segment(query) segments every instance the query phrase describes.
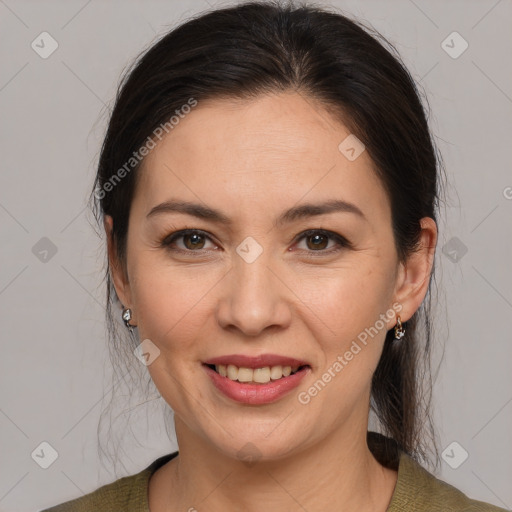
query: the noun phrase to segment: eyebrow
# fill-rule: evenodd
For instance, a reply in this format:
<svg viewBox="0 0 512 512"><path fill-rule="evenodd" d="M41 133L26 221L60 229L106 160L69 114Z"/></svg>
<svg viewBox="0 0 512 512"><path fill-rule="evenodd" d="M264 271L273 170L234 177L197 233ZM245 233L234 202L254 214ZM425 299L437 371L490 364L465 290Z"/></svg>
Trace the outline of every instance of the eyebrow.
<svg viewBox="0 0 512 512"><path fill-rule="evenodd" d="M297 220L315 216L337 212L353 213L362 219L367 220L363 212L354 204L341 200L331 200L321 203L307 203L290 208L281 214L273 224L277 226L293 222ZM223 225L230 226L234 223L232 220L220 211L200 204L186 201L179 201L171 199L155 206L151 209L147 215L148 218L165 213L180 213L215 222Z"/></svg>

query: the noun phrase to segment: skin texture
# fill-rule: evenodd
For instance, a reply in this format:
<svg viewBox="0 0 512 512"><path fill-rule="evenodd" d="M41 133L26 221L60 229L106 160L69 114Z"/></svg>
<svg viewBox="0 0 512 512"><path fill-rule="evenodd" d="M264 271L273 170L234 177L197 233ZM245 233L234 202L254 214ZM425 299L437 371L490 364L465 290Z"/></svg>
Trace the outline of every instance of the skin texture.
<svg viewBox="0 0 512 512"><path fill-rule="evenodd" d="M112 276L120 301L133 312L132 324L138 326L141 341L148 338L160 349L160 356L147 367L159 392L174 411L180 455L157 471L150 482L149 495L151 512L182 510L301 510L301 506L310 512L332 509L386 511L396 483L396 472L380 466L366 445L371 379L380 357L386 332L397 324L395 317L307 404L300 404L297 394L308 389L351 346L351 342L398 302L402 323L408 320L419 307L427 291L437 237L435 221L422 218L421 247L404 264L399 264L393 238L389 200L366 151L350 162L337 148L350 132L315 100L293 91L246 100L214 100L198 104L146 157L130 212L126 267L121 266L112 243L108 243ZM259 355L265 353L296 357L308 362L312 369L297 389L269 405L243 405L224 396L213 386L201 362L225 354ZM338 198L358 206L366 218L345 211L300 219L278 227L272 223L284 210L305 203L317 203ZM164 213L146 218L152 207L171 198L199 203L220 210L233 221L230 227L179 213ZM321 237L318 249L313 236L300 237L307 229L325 229L345 237L352 245L335 252L336 239ZM264 250L250 265L235 250L250 235ZM160 244L170 233L188 228L205 231L206 238L179 237L172 246L185 254ZM251 466L238 459L237 452L249 442L258 448L259 462ZM105 217L105 229L109 234L113 219Z"/></svg>

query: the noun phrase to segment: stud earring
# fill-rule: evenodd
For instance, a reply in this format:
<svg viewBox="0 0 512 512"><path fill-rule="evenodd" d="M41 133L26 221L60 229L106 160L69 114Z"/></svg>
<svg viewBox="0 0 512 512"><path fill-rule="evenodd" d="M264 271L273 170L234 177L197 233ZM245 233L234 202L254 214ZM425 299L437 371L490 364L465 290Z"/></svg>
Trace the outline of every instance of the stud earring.
<svg viewBox="0 0 512 512"><path fill-rule="evenodd" d="M397 323L394 329L395 329L395 339L399 340L402 339L405 334L405 329L402 325L402 323L399 315L397 318Z"/></svg>
<svg viewBox="0 0 512 512"><path fill-rule="evenodd" d="M132 332L134 326L130 325L129 321L130 321L132 317L132 313L131 309L127 308L123 308L122 314L122 318L124 322L126 327L128 328L130 332Z"/></svg>

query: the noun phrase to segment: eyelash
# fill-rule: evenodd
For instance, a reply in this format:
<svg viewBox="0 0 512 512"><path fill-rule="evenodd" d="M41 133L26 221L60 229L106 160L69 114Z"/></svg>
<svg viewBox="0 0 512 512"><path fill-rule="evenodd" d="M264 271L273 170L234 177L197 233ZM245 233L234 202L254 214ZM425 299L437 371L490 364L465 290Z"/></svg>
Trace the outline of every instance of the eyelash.
<svg viewBox="0 0 512 512"><path fill-rule="evenodd" d="M295 243L297 243L303 239L316 234L323 235L336 242L337 247L326 250L320 250L316 251L312 250L306 251L314 255L330 255L347 248L352 248L352 244L344 237L334 232L321 229L311 229L305 231L298 236ZM178 239L189 234L200 234L214 243L210 236L204 231L196 229L184 229L172 233L166 236L161 242L161 247L165 248L170 251L189 254L200 253L209 250L201 249L196 250L178 249L170 246Z"/></svg>

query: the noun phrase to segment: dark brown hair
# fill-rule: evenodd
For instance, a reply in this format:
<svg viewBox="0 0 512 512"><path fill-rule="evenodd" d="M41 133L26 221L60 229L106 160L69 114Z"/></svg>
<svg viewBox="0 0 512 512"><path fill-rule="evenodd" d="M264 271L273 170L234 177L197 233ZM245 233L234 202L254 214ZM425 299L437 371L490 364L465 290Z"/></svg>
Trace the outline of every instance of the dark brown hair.
<svg viewBox="0 0 512 512"><path fill-rule="evenodd" d="M120 263L126 264L126 241L130 209L140 162L124 173L122 179L115 179L116 174L150 137L154 139L154 130L193 98L199 103L207 99L224 98L244 99L279 91L294 91L319 101L364 143L390 200L394 238L400 261L404 261L418 246L421 217L436 218L441 160L428 126L426 111L417 86L393 46L375 31L336 12L312 5L272 2L250 2L201 14L172 30L141 54L121 81L102 147L92 198L94 212L101 226L104 214L114 217L112 238ZM429 464L428 442L432 440L436 466L438 457L430 408L432 385L430 365L431 337L430 308L432 283L421 307L406 324L406 337L396 344L393 329L387 333L382 355L372 381L371 407L379 421L382 433L392 437L405 452ZM129 366L133 348L117 334L120 309L106 262L107 315L113 359L125 350ZM112 316L115 305L116 319Z"/></svg>

